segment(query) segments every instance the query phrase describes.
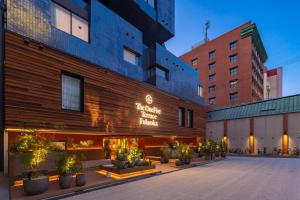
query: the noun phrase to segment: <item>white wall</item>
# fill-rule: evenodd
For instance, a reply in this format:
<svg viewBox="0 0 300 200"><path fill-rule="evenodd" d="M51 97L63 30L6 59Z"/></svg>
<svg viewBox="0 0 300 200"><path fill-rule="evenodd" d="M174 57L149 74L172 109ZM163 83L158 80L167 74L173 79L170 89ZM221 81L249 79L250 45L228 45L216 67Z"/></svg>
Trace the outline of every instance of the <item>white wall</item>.
<svg viewBox="0 0 300 200"><path fill-rule="evenodd" d="M228 149L237 149L245 150L249 148L249 144L250 124L250 119L239 119L237 120L229 120L227 125L228 145Z"/></svg>
<svg viewBox="0 0 300 200"><path fill-rule="evenodd" d="M300 148L300 113L293 113L288 115L288 127L289 143L289 147L292 151L294 147L296 147Z"/></svg>
<svg viewBox="0 0 300 200"><path fill-rule="evenodd" d="M206 124L206 138L209 139L219 142L221 142L223 138L224 134L224 122L222 121L218 122L210 122Z"/></svg>
<svg viewBox="0 0 300 200"><path fill-rule="evenodd" d="M258 147L261 151L265 146L267 149L267 153L272 153L272 152L275 147L279 149L282 149L283 124L283 116L281 115L275 115L277 116L272 116L260 117L254 118L254 127L255 147L255 152L257 152Z"/></svg>

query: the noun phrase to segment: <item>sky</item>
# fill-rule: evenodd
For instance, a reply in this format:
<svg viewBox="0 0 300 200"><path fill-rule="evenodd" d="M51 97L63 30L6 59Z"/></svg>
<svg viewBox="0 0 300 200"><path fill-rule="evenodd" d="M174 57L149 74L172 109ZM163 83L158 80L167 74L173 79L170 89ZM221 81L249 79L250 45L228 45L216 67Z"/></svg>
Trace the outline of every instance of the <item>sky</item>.
<svg viewBox="0 0 300 200"><path fill-rule="evenodd" d="M203 31L204 24L206 20L210 20L211 26L208 32L209 39L213 39L248 21L256 23L269 58L265 64L270 69L279 66L283 67L283 96L300 94L300 0L253 0L249 1L237 0L175 0L175 37L170 40L166 43L166 47L173 53L178 56L183 54L191 49L192 45L203 40L204 36Z"/></svg>

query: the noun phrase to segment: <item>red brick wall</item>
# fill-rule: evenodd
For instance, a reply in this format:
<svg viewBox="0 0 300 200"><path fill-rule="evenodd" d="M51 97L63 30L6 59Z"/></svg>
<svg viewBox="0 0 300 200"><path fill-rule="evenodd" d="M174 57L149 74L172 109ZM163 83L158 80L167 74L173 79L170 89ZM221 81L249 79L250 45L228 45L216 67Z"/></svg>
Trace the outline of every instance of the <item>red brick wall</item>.
<svg viewBox="0 0 300 200"><path fill-rule="evenodd" d="M224 106L249 102L253 101L252 92L252 59L251 55L252 49L252 39L249 37L242 39L240 35L241 29L252 23L249 22L215 39L192 50L181 57L184 61L191 65L192 65L192 60L196 58L198 59L197 66L200 80L203 86L203 95L207 105L208 103L208 99L212 97L216 97L216 106L208 106L208 108ZM238 61L234 64L229 63L229 56L238 53ZM234 76L230 76L229 69L234 66L238 66L238 74ZM231 101L229 94L234 92L238 92L238 99L235 101ZM238 79L237 88L231 88L228 81ZM213 50L216 50L216 59L209 59L208 53ZM234 50L230 50L229 45L232 41L237 41L237 48ZM208 64L216 61L216 64L214 72L210 72ZM216 85L216 93L208 93L208 87ZM216 74L216 79L214 82L210 82L208 76L214 73Z"/></svg>

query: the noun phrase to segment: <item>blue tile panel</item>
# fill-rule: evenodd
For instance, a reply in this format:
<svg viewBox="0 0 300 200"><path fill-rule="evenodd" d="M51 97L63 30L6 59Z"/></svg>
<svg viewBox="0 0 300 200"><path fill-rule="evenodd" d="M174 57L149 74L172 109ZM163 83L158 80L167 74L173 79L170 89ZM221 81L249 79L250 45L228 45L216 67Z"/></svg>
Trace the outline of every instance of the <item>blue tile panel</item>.
<svg viewBox="0 0 300 200"><path fill-rule="evenodd" d="M271 115L275 115L287 113L291 113L300 112L300 95L293 95L295 96L290 96L274 99L263 101L253 103L238 105L238 106L222 108L214 110L208 113L208 121L214 121L227 120L245 118L262 116Z"/></svg>
<svg viewBox="0 0 300 200"><path fill-rule="evenodd" d="M174 35L175 33L175 1L173 0L157 0L157 22L159 23L166 29Z"/></svg>
<svg viewBox="0 0 300 200"><path fill-rule="evenodd" d="M97 0L91 0L90 11L90 41L89 43L82 40L57 29L53 25L53 19L52 12L53 6L51 0L7 0L7 30L14 32L42 43L71 55L82 59L139 81L148 81L148 70L151 60L147 52L154 51L143 44L143 33ZM202 99L197 96L197 73L190 67L178 58L159 45L157 45L156 54L157 60L153 60L158 64L169 69L170 73L170 79L167 83L162 80L157 80L156 86L162 90L172 94L198 103L202 103ZM160 15L169 22L170 27L174 27L171 17L174 13L174 6L172 1L158 1L159 4L173 7L166 9L168 13L163 15L163 9L158 6L157 16ZM127 47L140 55L139 63L138 67L123 60L123 47ZM144 5L145 9L149 9L149 15L153 14L150 6ZM163 61L166 57L170 58L168 62ZM74 3L80 0L73 0ZM176 65L181 66L176 69ZM182 67L185 71L181 71ZM141 4L146 2L140 2Z"/></svg>

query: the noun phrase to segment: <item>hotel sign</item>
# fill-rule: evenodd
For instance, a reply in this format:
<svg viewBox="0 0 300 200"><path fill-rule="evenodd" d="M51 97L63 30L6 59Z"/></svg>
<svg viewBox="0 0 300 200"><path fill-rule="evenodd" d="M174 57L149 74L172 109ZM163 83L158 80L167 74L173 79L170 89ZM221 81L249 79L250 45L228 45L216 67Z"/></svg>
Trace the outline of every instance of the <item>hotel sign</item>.
<svg viewBox="0 0 300 200"><path fill-rule="evenodd" d="M160 114L161 116L161 110L154 106L152 106L153 100L152 96L150 95L146 95L145 100L146 104L144 104L137 102L135 103L136 107L136 108L140 113L139 119L139 123L140 125L153 126L157 127L158 125L158 118Z"/></svg>

